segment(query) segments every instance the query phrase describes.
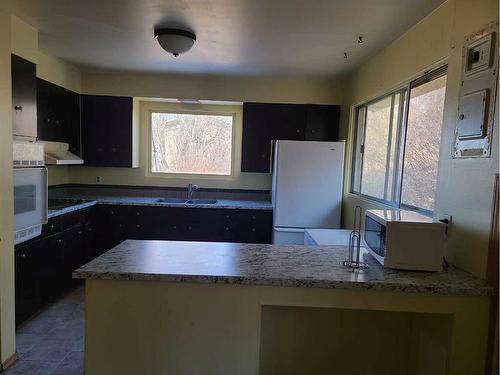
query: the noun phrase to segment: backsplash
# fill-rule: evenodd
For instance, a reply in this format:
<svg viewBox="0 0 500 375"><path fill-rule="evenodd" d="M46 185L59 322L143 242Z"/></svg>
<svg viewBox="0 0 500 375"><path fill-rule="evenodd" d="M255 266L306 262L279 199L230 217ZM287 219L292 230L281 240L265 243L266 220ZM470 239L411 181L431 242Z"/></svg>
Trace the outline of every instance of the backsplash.
<svg viewBox="0 0 500 375"><path fill-rule="evenodd" d="M187 188L169 187L133 186L107 185L77 184L62 184L60 185L54 185L49 187L49 198L65 198L75 196L107 196L156 197L185 198L187 194ZM270 201L270 192L265 190L216 189L210 188L199 188L194 194L194 198L217 199L244 200L261 201Z"/></svg>

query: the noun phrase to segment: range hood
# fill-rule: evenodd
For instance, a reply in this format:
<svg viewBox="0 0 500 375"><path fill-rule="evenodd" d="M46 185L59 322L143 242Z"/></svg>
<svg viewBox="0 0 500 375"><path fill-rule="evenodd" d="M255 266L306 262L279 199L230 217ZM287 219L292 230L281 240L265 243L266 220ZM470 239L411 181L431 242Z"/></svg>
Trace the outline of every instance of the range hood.
<svg viewBox="0 0 500 375"><path fill-rule="evenodd" d="M45 165L81 165L85 162L81 158L74 154L69 151L69 146L67 143L53 142L43 142L45 145Z"/></svg>

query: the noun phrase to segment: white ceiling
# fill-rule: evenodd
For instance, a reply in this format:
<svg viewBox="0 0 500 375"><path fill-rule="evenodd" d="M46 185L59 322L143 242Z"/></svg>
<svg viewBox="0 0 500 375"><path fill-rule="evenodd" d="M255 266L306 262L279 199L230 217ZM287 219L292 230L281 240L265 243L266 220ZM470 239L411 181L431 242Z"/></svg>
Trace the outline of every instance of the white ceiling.
<svg viewBox="0 0 500 375"><path fill-rule="evenodd" d="M8 0L13 13L39 30L39 45L41 49L84 68L199 74L255 75L293 77L326 77L343 73L358 66L399 36L438 6L444 0L82 0ZM176 58L164 52L153 37L153 27L158 26L186 26L197 33L197 42L191 51ZM357 44L358 35L364 36L364 44ZM348 59L344 59L344 52L348 52Z"/></svg>

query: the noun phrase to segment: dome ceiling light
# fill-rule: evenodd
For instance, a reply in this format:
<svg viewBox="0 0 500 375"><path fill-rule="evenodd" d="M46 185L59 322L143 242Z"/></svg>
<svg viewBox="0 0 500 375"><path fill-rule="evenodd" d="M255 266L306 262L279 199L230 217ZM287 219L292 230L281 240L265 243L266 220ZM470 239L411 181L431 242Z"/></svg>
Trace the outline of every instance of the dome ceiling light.
<svg viewBox="0 0 500 375"><path fill-rule="evenodd" d="M176 57L180 54L187 52L191 49L196 40L196 35L192 32L186 30L174 28L158 28L154 30L154 35L161 47L166 51Z"/></svg>

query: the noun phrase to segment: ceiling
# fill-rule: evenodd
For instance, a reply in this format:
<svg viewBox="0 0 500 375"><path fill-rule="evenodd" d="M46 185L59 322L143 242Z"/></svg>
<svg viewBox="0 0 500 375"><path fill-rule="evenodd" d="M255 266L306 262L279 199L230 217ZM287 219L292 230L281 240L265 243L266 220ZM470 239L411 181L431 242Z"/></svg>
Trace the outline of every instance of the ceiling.
<svg viewBox="0 0 500 375"><path fill-rule="evenodd" d="M354 69L399 36L438 6L444 0L116 0L110 1L104 0L7 0L12 13L39 30L39 47L51 54L87 69L107 69L170 73L297 77L330 77ZM197 33L197 41L192 50L176 58L164 52L153 37L154 26L186 26ZM356 43L359 35L363 35L364 43Z"/></svg>

